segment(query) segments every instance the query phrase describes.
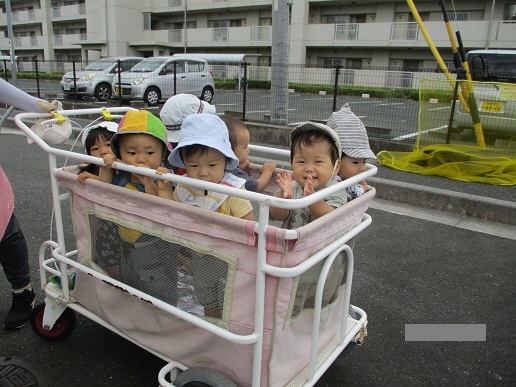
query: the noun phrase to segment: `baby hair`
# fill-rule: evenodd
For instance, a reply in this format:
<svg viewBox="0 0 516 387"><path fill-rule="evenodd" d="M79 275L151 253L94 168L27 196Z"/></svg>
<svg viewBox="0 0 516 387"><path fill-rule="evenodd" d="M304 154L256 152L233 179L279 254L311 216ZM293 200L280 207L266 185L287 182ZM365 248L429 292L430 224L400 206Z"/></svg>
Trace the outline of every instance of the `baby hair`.
<svg viewBox="0 0 516 387"><path fill-rule="evenodd" d="M249 131L249 129L243 122L236 118L228 115L223 115L219 118L225 123L228 130L230 143L232 147L235 147L237 143L238 133L242 130Z"/></svg>
<svg viewBox="0 0 516 387"><path fill-rule="evenodd" d="M114 133L106 128L100 126L90 130L84 141L85 150L87 154L91 156L91 148L94 146L98 139L103 138L109 141L113 137ZM89 172L94 174L97 171L98 167L96 164L90 163L80 168L79 173L85 172Z"/></svg>
<svg viewBox="0 0 516 387"><path fill-rule="evenodd" d="M107 140L111 140L114 134L114 132L108 130L107 128L103 127L96 127L89 132L85 140L84 146L88 155L91 155L91 148L96 142L98 138L103 137Z"/></svg>
<svg viewBox="0 0 516 387"><path fill-rule="evenodd" d="M311 146L315 144L320 142L324 142L328 144L329 149L331 158L333 164L341 158L337 149L334 145L333 140L329 136L322 132L317 130L311 130L307 131L302 132L292 140L291 149L291 160L296 150L297 150L302 146Z"/></svg>

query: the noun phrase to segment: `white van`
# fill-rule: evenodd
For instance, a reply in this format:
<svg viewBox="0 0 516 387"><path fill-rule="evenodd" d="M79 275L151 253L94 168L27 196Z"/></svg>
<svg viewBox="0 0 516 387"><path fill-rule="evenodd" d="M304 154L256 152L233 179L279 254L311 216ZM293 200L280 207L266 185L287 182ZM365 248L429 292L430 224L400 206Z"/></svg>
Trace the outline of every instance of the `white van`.
<svg viewBox="0 0 516 387"><path fill-rule="evenodd" d="M94 96L100 101L104 101L110 98L111 94L113 78L118 70L118 61L120 61L120 68L122 72L125 72L145 58L140 57L107 57L94 62L75 73L76 78L77 94L79 97L88 96ZM65 96L75 94L73 72L67 72L63 77L60 83L62 91Z"/></svg>
<svg viewBox="0 0 516 387"><path fill-rule="evenodd" d="M215 88L213 74L209 65L205 60L191 57L186 58L165 56L167 57L153 57L145 59L135 66L131 70L121 74L121 85L116 77L113 80L113 98L120 98L124 100L142 100L151 105L157 105L161 100L165 100L176 94L183 93L192 94L207 102L212 102ZM176 81L174 86L174 67L176 72Z"/></svg>

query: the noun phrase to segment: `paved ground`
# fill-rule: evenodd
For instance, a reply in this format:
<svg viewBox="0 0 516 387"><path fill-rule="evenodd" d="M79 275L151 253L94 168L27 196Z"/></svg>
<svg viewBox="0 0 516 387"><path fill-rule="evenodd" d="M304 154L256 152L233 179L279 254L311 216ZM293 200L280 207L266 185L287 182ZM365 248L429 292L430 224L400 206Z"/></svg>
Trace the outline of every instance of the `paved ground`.
<svg viewBox="0 0 516 387"><path fill-rule="evenodd" d="M372 226L360 235L355 248L356 262L352 303L367 311L369 319L369 335L363 347L357 348L345 359L336 361L316 386L367 385L515 385L514 350L516 344L514 322L516 227L422 209L388 201L377 200L369 211L374 220ZM157 374L164 362L85 318L79 315L77 329L63 342L51 343L37 337L28 326L16 332L0 331L0 355L19 357L33 364L42 371L52 386L156 386ZM28 240L34 281L38 281L36 254L41 243L49 237L50 215L50 194L46 153L28 145L23 137L10 134L0 134L0 163L11 180L16 197L16 212ZM488 339L484 342L405 342L405 324L431 324L486 324ZM440 178L423 180L411 175L381 169L378 177L396 181L397 177L406 182L424 187L438 187L446 191L495 197L507 203L515 203L514 187L493 187L462 183ZM0 276L0 317L6 314L10 302L9 287L4 277ZM43 300L40 292L37 300Z"/></svg>

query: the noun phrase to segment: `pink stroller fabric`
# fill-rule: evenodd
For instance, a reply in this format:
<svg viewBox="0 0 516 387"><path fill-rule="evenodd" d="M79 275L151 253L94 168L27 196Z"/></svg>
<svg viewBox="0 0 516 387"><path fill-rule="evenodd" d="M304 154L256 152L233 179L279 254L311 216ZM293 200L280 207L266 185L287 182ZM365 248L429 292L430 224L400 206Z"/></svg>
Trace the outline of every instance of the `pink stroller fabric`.
<svg viewBox="0 0 516 387"><path fill-rule="evenodd" d="M59 182L71 190L73 222L77 238L77 262L105 274L109 272L95 262L96 224L101 221L110 221L117 225L137 230L143 234L164 240L181 250L207 252L214 263L221 262L225 269L225 278L221 281L223 310L219 318L201 317L235 334L249 335L254 332L256 279L257 236L254 231L256 223L204 210L88 179L84 185L77 183L76 174L64 169L57 173ZM189 323L158 308L148 300L142 300L79 270L74 291L75 299L95 314L139 343L165 356L189 367L207 367L220 371L240 386L251 386L253 345L234 344ZM265 289L265 305L261 381L262 386L298 385L306 381L302 373L308 363L313 313L313 309L298 306L296 291L302 282L300 278L277 278L267 275ZM375 193L373 188L367 193L325 216L297 230L298 238L294 240L285 240L286 230L270 225L266 234L267 264L279 267L295 267L351 229L359 223ZM339 344L341 315L343 315L344 289L340 276L336 293L323 305L319 344L319 353L330 351Z"/></svg>

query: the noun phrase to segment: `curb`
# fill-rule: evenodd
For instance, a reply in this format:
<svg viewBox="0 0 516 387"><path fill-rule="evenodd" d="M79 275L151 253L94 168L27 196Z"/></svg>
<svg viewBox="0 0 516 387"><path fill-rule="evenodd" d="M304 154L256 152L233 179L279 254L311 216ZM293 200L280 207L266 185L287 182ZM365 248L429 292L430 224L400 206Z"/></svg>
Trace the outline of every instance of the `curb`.
<svg viewBox="0 0 516 387"><path fill-rule="evenodd" d="M388 180L376 177L372 177L367 180L376 188L376 197L393 202L397 202L449 213L476 218L488 221L510 225L516 225L516 203L473 195L434 188L403 182Z"/></svg>

